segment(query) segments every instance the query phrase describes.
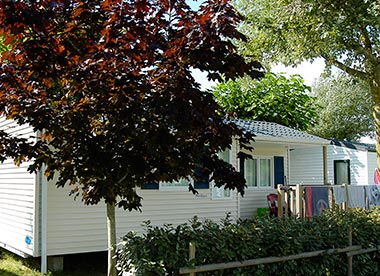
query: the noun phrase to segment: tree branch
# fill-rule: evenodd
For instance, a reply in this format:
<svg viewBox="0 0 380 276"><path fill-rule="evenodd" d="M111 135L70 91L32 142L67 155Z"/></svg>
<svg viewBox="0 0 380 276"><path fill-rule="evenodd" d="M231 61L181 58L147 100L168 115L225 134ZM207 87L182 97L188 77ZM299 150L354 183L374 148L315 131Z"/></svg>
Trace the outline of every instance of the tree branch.
<svg viewBox="0 0 380 276"><path fill-rule="evenodd" d="M367 52L372 53L372 45L369 37L368 34L367 30L365 26L361 26L360 28L362 35L364 45Z"/></svg>
<svg viewBox="0 0 380 276"><path fill-rule="evenodd" d="M321 56L326 60L326 62L330 63L345 72L352 76L358 77L359 78L365 81L368 81L368 76L365 72L357 70L348 66L341 62L337 60L324 55Z"/></svg>
<svg viewBox="0 0 380 276"><path fill-rule="evenodd" d="M373 55L372 50L372 45L370 39L368 35L367 28L366 30L365 26L361 26L360 28L361 32L361 38L362 42L364 45L364 47L359 44L359 45L360 46L356 47L356 51L360 54L363 54L372 64L376 64L377 62L377 58Z"/></svg>

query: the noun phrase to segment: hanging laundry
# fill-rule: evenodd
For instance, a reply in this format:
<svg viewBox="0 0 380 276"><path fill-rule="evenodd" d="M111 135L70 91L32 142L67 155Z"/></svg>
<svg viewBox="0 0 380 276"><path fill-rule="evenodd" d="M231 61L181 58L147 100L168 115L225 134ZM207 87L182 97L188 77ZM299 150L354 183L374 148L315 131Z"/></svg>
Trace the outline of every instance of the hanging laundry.
<svg viewBox="0 0 380 276"><path fill-rule="evenodd" d="M365 199L364 186L349 185L347 186L348 190L348 207L351 208L359 207L361 208L365 208Z"/></svg>
<svg viewBox="0 0 380 276"><path fill-rule="evenodd" d="M375 206L380 206L380 186L378 185L367 185L369 186L365 186L366 195L368 199L369 208L372 209L374 205Z"/></svg>
<svg viewBox="0 0 380 276"><path fill-rule="evenodd" d="M347 200L347 192L344 186L339 185L332 187L333 191L333 193L335 201L336 204L340 204L346 202Z"/></svg>
<svg viewBox="0 0 380 276"><path fill-rule="evenodd" d="M306 216L309 217L317 216L321 214L323 210L328 208L329 206L328 201L329 203L328 196L328 187L322 187L307 186L305 189L306 212Z"/></svg>

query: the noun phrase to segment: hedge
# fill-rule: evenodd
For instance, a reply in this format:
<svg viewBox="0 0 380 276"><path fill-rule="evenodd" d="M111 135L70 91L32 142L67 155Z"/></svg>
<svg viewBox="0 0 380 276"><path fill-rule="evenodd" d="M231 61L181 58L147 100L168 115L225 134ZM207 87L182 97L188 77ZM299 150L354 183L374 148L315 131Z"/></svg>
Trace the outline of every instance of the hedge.
<svg viewBox="0 0 380 276"><path fill-rule="evenodd" d="M155 227L146 221L144 234L140 236L133 232L129 232L124 238L118 251L118 270L123 271L128 271L132 268L136 269L138 275L179 275L179 268L197 265L247 260L265 257L284 256L325 249L348 247L348 229L352 228L353 244L360 245L364 248L380 247L380 209L370 211L355 209L346 212L338 209L325 210L322 215L311 220L298 219L292 218L285 221L275 218L264 217L251 220L240 220L234 223L229 215L219 223L208 220L202 223L196 216L188 223L175 226L167 224L162 227ZM262 276L315 275L334 276L347 275L347 254L339 254L329 255L325 254L317 257L277 263L203 273L197 273L196 276L207 275L251 275ZM353 257L354 276L379 275L380 267L380 260L378 251ZM189 241L196 244L196 258L189 263L188 256Z"/></svg>

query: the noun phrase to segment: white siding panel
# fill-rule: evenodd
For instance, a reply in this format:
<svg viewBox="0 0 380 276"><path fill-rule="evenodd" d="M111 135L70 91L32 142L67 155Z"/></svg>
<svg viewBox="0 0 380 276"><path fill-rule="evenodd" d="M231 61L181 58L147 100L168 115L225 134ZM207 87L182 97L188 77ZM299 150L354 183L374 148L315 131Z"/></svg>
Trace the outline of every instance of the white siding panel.
<svg viewBox="0 0 380 276"><path fill-rule="evenodd" d="M373 182L373 171L376 165L372 164L376 164L371 155L371 160L368 156L368 152L364 150L351 149L346 147L332 145L328 145L327 150L328 183L334 183L334 160L350 160L350 170L351 184L356 185L361 185ZM290 174L290 182L292 185L299 184L323 184L323 157L321 148L306 148L302 149L298 149L291 151Z"/></svg>
<svg viewBox="0 0 380 276"><path fill-rule="evenodd" d="M369 152L367 153L368 173L368 183L369 185L374 184L374 172L377 167L377 165L376 152Z"/></svg>
<svg viewBox="0 0 380 276"><path fill-rule="evenodd" d="M328 162L329 178L329 182L334 183L334 160L350 160L350 168L351 184L355 185L364 184L368 184L367 163L367 151L361 150L352 149L345 147L329 145L328 148Z"/></svg>
<svg viewBox="0 0 380 276"><path fill-rule="evenodd" d="M313 185L323 185L323 154L322 147L313 147L309 148L295 149L290 152L290 175L289 184L292 185L300 184Z"/></svg>
<svg viewBox="0 0 380 276"><path fill-rule="evenodd" d="M49 183L48 190L48 211L47 228L48 240L47 245L48 255L54 255L98 251L107 250L106 209L103 203L93 206L84 206L79 197L74 202L73 197L68 196L71 187L60 188L56 188L53 183ZM218 200L211 200L211 190L199 190L201 195L198 198L187 191L172 191L142 190L138 192L143 197L142 206L142 212L136 211L129 212L122 209L116 209L117 219L117 236L121 237L131 230L141 232L142 228L141 226L144 221L150 220L152 225L162 226L164 224L172 224L176 225L187 222L196 215L202 220L207 219L211 219L217 221L225 217L227 212L231 213L235 219L237 216L237 200L235 194L232 199Z"/></svg>
<svg viewBox="0 0 380 276"><path fill-rule="evenodd" d="M247 189L243 198L240 199L240 215L242 219L252 219L255 214L256 214L257 208L267 208L268 206L266 196L271 193L276 193L278 192L274 189L262 189L259 188L255 189Z"/></svg>
<svg viewBox="0 0 380 276"><path fill-rule="evenodd" d="M20 167L15 166L13 160L6 160L0 166L0 246L26 254L33 255L34 240L35 194L35 190L36 176L27 172L28 163L23 163ZM34 135L32 129L27 126L18 126L13 122L0 119L0 129L21 137L29 138ZM30 245L26 244L25 237L29 237L33 240Z"/></svg>

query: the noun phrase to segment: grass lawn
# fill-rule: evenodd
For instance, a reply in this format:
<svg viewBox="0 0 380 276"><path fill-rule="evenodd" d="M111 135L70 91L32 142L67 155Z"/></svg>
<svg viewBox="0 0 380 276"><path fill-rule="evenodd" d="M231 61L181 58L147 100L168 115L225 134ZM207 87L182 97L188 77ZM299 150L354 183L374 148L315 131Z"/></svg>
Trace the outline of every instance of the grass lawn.
<svg viewBox="0 0 380 276"><path fill-rule="evenodd" d="M64 257L64 270L59 272L50 272L46 275L53 276L102 276L106 275L107 269L107 254L104 252L100 253L94 253L70 255ZM40 276L44 275L39 272L40 268L40 258L29 258L25 259L0 248L0 276Z"/></svg>

